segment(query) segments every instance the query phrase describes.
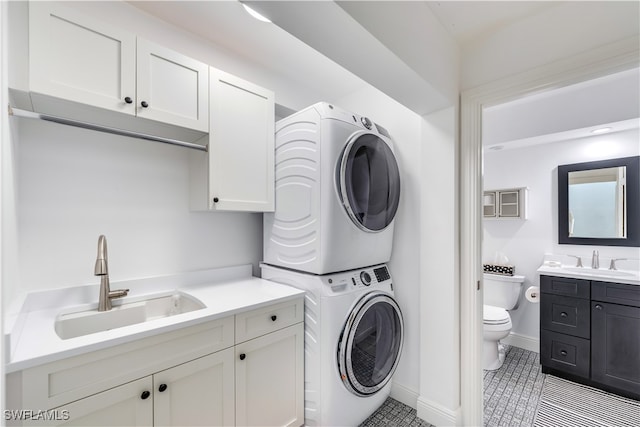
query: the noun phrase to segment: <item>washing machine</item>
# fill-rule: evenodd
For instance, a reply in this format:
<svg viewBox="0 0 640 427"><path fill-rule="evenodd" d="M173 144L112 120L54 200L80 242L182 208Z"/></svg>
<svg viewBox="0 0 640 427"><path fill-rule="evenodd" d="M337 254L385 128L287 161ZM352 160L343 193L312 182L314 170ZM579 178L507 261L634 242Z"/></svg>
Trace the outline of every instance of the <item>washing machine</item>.
<svg viewBox="0 0 640 427"><path fill-rule="evenodd" d="M391 137L384 128L366 117L348 112L328 103L317 103L277 122L275 140L275 213L264 213L264 263L316 274L324 274L387 262L391 256L394 222L400 195L400 177Z"/></svg>
<svg viewBox="0 0 640 427"><path fill-rule="evenodd" d="M390 380L400 359L403 343L404 326L402 313L394 297L392 280L387 266L383 264L365 268L325 275L315 275L262 264L262 278L305 290L305 426L357 426L381 406L390 393Z"/></svg>

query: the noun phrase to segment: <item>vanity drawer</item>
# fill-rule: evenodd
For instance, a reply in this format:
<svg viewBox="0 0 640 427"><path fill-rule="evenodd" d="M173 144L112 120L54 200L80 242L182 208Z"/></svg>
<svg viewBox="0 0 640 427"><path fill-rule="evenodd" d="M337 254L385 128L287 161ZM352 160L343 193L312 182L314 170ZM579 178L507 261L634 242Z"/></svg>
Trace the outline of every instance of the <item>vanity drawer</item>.
<svg viewBox="0 0 640 427"><path fill-rule="evenodd" d="M590 281L588 280L540 275L540 282L541 292L550 294L568 296L579 298L590 299Z"/></svg>
<svg viewBox="0 0 640 427"><path fill-rule="evenodd" d="M640 307L640 286L636 285L605 282L599 282L593 281L591 284L591 299L595 301L608 302L629 306Z"/></svg>
<svg viewBox="0 0 640 427"><path fill-rule="evenodd" d="M541 295L541 308L540 315L541 327L544 329L583 338L590 338L590 301L588 300L548 294Z"/></svg>
<svg viewBox="0 0 640 427"><path fill-rule="evenodd" d="M304 315L304 302L303 298L298 298L293 300L244 313L237 314L235 317L235 342L240 343L303 321Z"/></svg>
<svg viewBox="0 0 640 427"><path fill-rule="evenodd" d="M541 362L543 366L559 370L571 374L586 378L589 378L590 368L590 341L586 339L570 336L553 332L546 332L541 334L540 351Z"/></svg>

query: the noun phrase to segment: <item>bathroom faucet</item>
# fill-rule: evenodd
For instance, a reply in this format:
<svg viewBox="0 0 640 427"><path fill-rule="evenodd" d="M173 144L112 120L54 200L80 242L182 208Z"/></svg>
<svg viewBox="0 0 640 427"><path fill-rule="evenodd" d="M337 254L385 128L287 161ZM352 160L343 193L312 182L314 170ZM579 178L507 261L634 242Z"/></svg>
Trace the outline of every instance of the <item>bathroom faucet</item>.
<svg viewBox="0 0 640 427"><path fill-rule="evenodd" d="M112 309L111 299L127 296L129 289L123 289L111 291L110 287L108 271L108 261L106 237L104 235L100 235L98 241L98 248L97 257L94 270L94 274L101 277L98 311L108 311Z"/></svg>
<svg viewBox="0 0 640 427"><path fill-rule="evenodd" d="M592 263L591 268L594 269L599 269L599 255L598 250L594 250L593 252L592 259Z"/></svg>

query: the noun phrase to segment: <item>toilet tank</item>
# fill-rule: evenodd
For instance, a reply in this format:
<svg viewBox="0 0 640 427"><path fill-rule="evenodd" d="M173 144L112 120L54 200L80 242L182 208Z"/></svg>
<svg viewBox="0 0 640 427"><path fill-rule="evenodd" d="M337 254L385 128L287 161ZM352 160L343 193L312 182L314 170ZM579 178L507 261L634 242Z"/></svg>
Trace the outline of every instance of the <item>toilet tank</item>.
<svg viewBox="0 0 640 427"><path fill-rule="evenodd" d="M517 275L510 276L483 273L484 291L483 303L489 305L503 308L509 310L515 307L519 297L525 277Z"/></svg>

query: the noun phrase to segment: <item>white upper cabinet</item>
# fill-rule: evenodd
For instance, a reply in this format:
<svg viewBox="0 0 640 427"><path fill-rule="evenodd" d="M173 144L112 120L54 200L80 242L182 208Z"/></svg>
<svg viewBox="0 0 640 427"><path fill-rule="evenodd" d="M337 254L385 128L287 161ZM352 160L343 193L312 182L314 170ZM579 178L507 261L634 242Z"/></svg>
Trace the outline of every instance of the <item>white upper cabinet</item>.
<svg viewBox="0 0 640 427"><path fill-rule="evenodd" d="M125 97L135 98L135 80L136 66L135 62L136 42L135 35L120 29L112 27L101 22L54 3L44 2L30 2L29 11L30 91L36 92L96 106L101 108L135 114L134 103L126 104Z"/></svg>
<svg viewBox="0 0 640 427"><path fill-rule="evenodd" d="M151 42L137 38L137 116L206 132L209 130L209 120L208 65Z"/></svg>
<svg viewBox="0 0 640 427"><path fill-rule="evenodd" d="M262 212L274 210L274 138L275 112L274 93L247 81L211 67L209 72L210 80L210 127L208 156L194 154L192 168L193 173L191 199L193 208L197 210L246 211ZM203 181L201 176L206 176L208 181Z"/></svg>
<svg viewBox="0 0 640 427"><path fill-rule="evenodd" d="M208 100L208 65L137 37L133 34L53 2L29 2L29 32L30 72L29 89L32 93L58 98L63 100L144 118L168 125L177 126L206 133L209 127ZM77 116L69 109L53 108L50 99L32 96L34 108L50 114L60 113L64 116Z"/></svg>

